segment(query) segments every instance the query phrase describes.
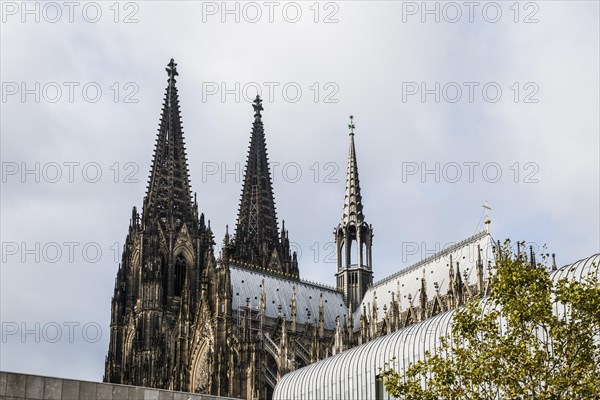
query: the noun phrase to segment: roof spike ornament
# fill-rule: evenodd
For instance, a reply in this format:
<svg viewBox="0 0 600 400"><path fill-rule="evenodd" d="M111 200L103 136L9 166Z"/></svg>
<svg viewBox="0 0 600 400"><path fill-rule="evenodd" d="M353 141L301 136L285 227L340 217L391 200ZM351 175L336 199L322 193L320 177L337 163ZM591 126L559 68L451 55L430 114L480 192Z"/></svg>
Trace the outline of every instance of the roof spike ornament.
<svg viewBox="0 0 600 400"><path fill-rule="evenodd" d="M537 265L535 255L535 253L533 249L533 246L530 246L530 259L531 267L536 267Z"/></svg>
<svg viewBox="0 0 600 400"><path fill-rule="evenodd" d="M291 331L295 333L297 328L297 302L296 297L295 284L292 288L291 310L291 319L292 317L291 324Z"/></svg>
<svg viewBox="0 0 600 400"><path fill-rule="evenodd" d="M482 206L485 210L485 216L484 223L486 227L486 233L489 234L490 234L490 228L491 220L489 217L489 211L491 211L491 207L488 205L488 201L486 200L484 205Z"/></svg>
<svg viewBox="0 0 600 400"><path fill-rule="evenodd" d="M266 297L265 288L264 279L262 279L261 284L261 293L259 303L259 310L261 311L261 315L264 317L266 310Z"/></svg>

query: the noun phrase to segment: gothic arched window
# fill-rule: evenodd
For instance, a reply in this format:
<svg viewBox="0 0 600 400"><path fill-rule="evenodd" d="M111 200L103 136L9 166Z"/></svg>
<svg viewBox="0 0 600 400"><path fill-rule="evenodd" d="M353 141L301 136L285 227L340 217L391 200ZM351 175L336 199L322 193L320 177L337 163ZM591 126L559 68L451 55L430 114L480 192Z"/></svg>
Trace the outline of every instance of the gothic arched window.
<svg viewBox="0 0 600 400"><path fill-rule="evenodd" d="M173 292L174 296L181 296L185 279L185 274L187 269L187 265L184 256L180 254L176 258L175 264L174 285L174 290Z"/></svg>

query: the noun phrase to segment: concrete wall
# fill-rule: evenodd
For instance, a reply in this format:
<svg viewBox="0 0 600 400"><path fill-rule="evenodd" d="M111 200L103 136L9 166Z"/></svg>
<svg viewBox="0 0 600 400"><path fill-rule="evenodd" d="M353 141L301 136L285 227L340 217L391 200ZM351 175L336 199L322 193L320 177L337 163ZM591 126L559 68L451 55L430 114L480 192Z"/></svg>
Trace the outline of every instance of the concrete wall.
<svg viewBox="0 0 600 400"><path fill-rule="evenodd" d="M0 399L12 400L21 399L75 400L200 400L212 400L231 399L224 397L196 394L115 384L91 382L7 372L0 371Z"/></svg>

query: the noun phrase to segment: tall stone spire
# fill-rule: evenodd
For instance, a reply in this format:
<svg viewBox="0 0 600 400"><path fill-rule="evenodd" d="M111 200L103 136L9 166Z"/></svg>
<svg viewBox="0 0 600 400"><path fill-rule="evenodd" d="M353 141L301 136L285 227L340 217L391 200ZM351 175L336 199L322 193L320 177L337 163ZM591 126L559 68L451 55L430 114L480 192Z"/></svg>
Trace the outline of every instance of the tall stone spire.
<svg viewBox="0 0 600 400"><path fill-rule="evenodd" d="M360 305L368 286L373 281L372 268L372 245L373 231L372 226L365 222L358 173L357 159L354 141L354 127L353 116L350 116L349 131L350 143L348 159L345 194L342 221L334 230L334 236L336 244L337 265L336 280L337 289L343 292L346 300L346 304L353 309L357 309Z"/></svg>
<svg viewBox="0 0 600 400"><path fill-rule="evenodd" d="M194 218L194 207L192 203L188 167L179 106L179 101L175 78L178 74L175 63L172 58L166 69L168 76L168 81L159 128L155 144L154 155L148 183L147 193L144 200L143 221L156 220L160 221L164 224L174 223L175 226L179 226L184 222L191 222Z"/></svg>
<svg viewBox="0 0 600 400"><path fill-rule="evenodd" d="M284 227L279 235L273 190L269 166L266 142L261 112L263 111L262 101L258 95L253 103L254 113L254 119L249 146L244 179L238 214L235 236L230 254L232 260L245 262L257 266L291 274L298 276L297 260L289 254L289 240Z"/></svg>
<svg viewBox="0 0 600 400"><path fill-rule="evenodd" d="M351 114L350 118L350 122L348 126L350 131L349 135L350 141L347 165L346 184L343 215L342 221L346 224L352 221L356 223L362 223L364 220L362 200L360 191L360 187L354 140L354 132L355 126L353 122L353 117Z"/></svg>
<svg viewBox="0 0 600 400"><path fill-rule="evenodd" d="M199 216L196 200L192 200L176 83L177 69L172 58L167 68L168 80L150 174L142 215L133 207L129 230L124 243L122 259L117 276L112 304L109 351L106 360L104 381L116 383L183 390L188 389L189 381L186 368L189 362L188 351L192 344L192 328L201 316L201 310L207 310L205 286L203 279L212 264L213 237L210 227L205 225L203 215Z"/></svg>

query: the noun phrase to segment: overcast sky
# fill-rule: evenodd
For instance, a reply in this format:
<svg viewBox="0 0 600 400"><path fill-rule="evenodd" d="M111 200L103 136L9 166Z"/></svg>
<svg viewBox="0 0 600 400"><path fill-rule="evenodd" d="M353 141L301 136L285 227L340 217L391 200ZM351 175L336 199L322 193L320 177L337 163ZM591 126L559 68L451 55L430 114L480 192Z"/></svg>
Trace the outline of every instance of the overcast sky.
<svg viewBox="0 0 600 400"><path fill-rule="evenodd" d="M253 112L249 101L259 89L264 99L263 117L272 171L279 224L283 218L299 257L301 277L333 285L332 230L341 221L348 142L348 115L354 114L356 146L366 221L374 226L373 268L376 281L482 229L483 203L489 201L494 239L524 240L555 253L561 266L600 251L599 112L599 6L597 1L508 2L434 3L409 2L247 3L222 2L110 2L62 4L2 2L1 49L1 154L2 158L1 229L2 240L0 370L101 381L109 339L110 299L133 205L141 209L166 83L165 67L172 56L178 64L178 86L193 191L220 244L227 224L235 224Z"/></svg>

